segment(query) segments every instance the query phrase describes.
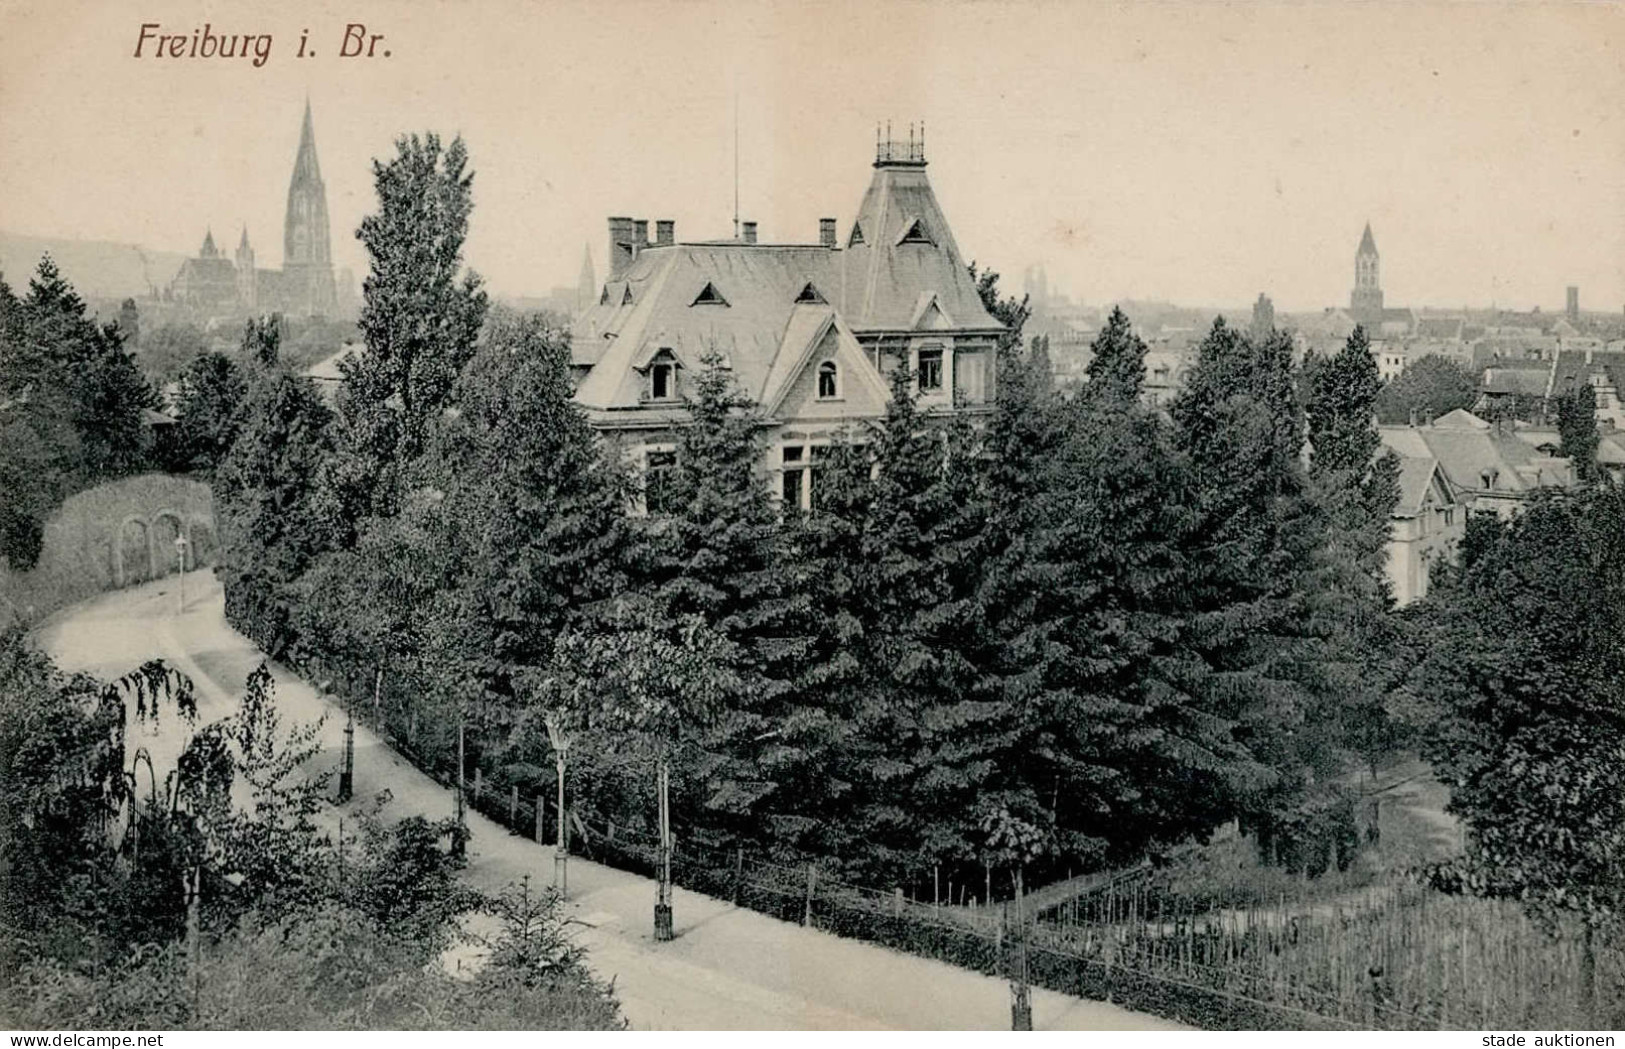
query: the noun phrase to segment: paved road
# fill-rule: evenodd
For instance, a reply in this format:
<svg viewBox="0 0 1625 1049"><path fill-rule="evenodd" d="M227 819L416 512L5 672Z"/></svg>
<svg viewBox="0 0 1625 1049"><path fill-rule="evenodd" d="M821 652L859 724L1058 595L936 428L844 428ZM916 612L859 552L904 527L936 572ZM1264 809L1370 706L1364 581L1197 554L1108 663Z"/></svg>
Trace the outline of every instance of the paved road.
<svg viewBox="0 0 1625 1049"><path fill-rule="evenodd" d="M1008 1029L1009 987L1000 980L773 919L677 888L674 901L677 940L662 945L652 942L653 881L577 859L570 860L571 905L594 971L611 980L633 1027L648 1029ZM180 611L173 578L110 594L59 613L40 627L35 636L63 668L115 678L152 657L162 657L192 676L198 688L200 724L233 712L245 678L263 657L224 622L219 584L201 573L186 578L187 608ZM356 734L356 805L389 791L385 815L451 813L452 797L359 725ZM492 892L528 875L537 884L552 884L553 852L471 812L469 881ZM1035 990L1034 1027L1063 1030L1184 1029L1176 1024L1106 1004ZM315 760L338 763L343 717L289 672L274 666L279 708L287 719L308 722L327 714L322 733L324 752ZM160 764L174 741L154 737L145 741Z"/></svg>

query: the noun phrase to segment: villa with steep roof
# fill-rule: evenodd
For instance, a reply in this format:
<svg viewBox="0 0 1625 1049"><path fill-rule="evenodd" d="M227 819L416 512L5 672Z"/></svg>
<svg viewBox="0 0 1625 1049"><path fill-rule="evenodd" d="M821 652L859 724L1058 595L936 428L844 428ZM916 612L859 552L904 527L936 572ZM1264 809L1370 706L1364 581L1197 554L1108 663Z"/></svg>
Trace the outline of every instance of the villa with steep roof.
<svg viewBox="0 0 1625 1049"><path fill-rule="evenodd" d="M1456 546L1464 534L1467 514L1487 514L1510 520L1542 488L1569 486L1573 481L1570 460L1554 455L1555 444L1482 419L1459 408L1426 425L1380 426L1381 454L1393 452L1400 462L1400 500L1394 511L1388 549L1388 576L1396 601L1402 605L1426 595L1432 565L1454 557Z"/></svg>
<svg viewBox="0 0 1625 1049"><path fill-rule="evenodd" d="M820 220L817 242L762 243L755 223L746 221L732 239L679 242L672 221L658 220L653 242L645 219L609 218L609 271L595 303L576 318L572 328L572 364L579 380L575 398L598 430L618 436L648 476L674 463L677 430L689 420L685 400L695 378L711 361L730 372L738 390L758 404L769 432L769 462L775 493L789 505L812 506L820 453L836 435L883 417L890 397L890 375L906 365L922 410L931 413L987 411L994 397L996 346L1005 329L985 308L926 175L923 141L878 142L870 185L843 237L833 217Z"/></svg>

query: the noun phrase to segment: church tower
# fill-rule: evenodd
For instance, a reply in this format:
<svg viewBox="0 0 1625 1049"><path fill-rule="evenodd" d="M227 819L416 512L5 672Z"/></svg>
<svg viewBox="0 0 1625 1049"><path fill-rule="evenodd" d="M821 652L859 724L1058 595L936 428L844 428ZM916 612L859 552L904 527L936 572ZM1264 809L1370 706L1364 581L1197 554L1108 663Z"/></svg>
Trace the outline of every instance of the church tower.
<svg viewBox="0 0 1625 1049"><path fill-rule="evenodd" d="M245 225L234 258L237 276L238 296L241 306L249 312L257 312L257 272L254 252L249 243Z"/></svg>
<svg viewBox="0 0 1625 1049"><path fill-rule="evenodd" d="M576 309L578 316L597 303L598 298L596 277L589 245L584 250L584 256L581 271L578 279Z"/></svg>
<svg viewBox="0 0 1625 1049"><path fill-rule="evenodd" d="M1367 222L1356 256L1356 281L1351 296L1351 315L1356 322L1364 326L1369 334L1374 335L1380 333L1383 313L1383 294L1380 286L1379 257L1370 226Z"/></svg>
<svg viewBox="0 0 1625 1049"><path fill-rule="evenodd" d="M335 282L331 263L329 219L324 185L318 164L310 105L307 99L298 150L288 193L284 240L283 282L288 308L297 313L331 315L336 307Z"/></svg>

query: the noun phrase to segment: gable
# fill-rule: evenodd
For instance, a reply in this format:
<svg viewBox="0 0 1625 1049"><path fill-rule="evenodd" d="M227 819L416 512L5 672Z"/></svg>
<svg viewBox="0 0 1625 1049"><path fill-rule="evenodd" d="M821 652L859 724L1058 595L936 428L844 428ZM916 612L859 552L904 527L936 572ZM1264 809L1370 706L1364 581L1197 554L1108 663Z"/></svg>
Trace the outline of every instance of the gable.
<svg viewBox="0 0 1625 1049"><path fill-rule="evenodd" d="M884 414L890 395L889 389L849 332L837 323L831 323L823 332L771 409L773 417L787 423L815 419L848 420L872 419ZM834 399L819 399L818 394L818 375L820 367L827 362L833 362L837 370L838 397Z"/></svg>
<svg viewBox="0 0 1625 1049"><path fill-rule="evenodd" d="M949 330L955 327L953 321L942 308L934 292L923 292L916 306L909 326L912 330L923 331Z"/></svg>

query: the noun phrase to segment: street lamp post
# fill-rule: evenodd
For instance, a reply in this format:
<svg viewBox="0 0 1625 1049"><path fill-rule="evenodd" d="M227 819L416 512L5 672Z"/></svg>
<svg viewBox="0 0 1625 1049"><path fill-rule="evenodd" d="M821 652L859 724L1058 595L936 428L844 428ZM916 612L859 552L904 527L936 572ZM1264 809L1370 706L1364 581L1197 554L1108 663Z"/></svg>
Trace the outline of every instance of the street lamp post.
<svg viewBox="0 0 1625 1049"><path fill-rule="evenodd" d="M344 734L343 763L339 779L338 800L340 804L348 802L353 796L354 766L354 741L355 727L353 711L348 716Z"/></svg>
<svg viewBox="0 0 1625 1049"><path fill-rule="evenodd" d="M555 755L557 782L557 816L558 820L554 862L554 883L563 898L568 898L568 874L567 867L568 853L567 820L565 804L565 781L570 738L564 731L557 713L549 713L545 722L551 745Z"/></svg>
<svg viewBox="0 0 1625 1049"><path fill-rule="evenodd" d="M187 546L187 541L183 536L177 535L174 541L178 559L178 597L179 611L185 613L184 576L186 569L186 563L185 554Z"/></svg>

